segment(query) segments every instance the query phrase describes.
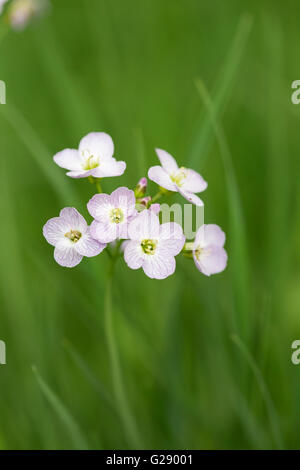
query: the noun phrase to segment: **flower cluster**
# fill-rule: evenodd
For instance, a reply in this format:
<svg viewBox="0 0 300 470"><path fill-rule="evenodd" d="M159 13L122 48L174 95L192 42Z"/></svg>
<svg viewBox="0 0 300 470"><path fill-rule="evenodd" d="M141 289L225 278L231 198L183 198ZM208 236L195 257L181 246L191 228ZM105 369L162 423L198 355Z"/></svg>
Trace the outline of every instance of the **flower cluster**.
<svg viewBox="0 0 300 470"><path fill-rule="evenodd" d="M225 242L225 233L216 225L202 225L198 230L194 241L187 243L181 225L171 222L161 224L159 219L160 205L154 202L159 198L177 191L188 201L200 207L204 204L196 194L205 190L207 185L202 176L193 170L178 166L174 158L164 150L155 150L162 166L152 166L148 172L148 177L160 186L159 192L154 197L146 196L148 178L142 177L134 190L121 186L110 194L102 193L100 182L102 178L123 175L127 164L114 158L114 145L110 136L102 132L92 132L80 141L78 149L65 149L53 156L55 163L68 171L67 175L72 178L81 178L88 177L91 183L95 183L99 192L94 195L87 204L87 209L93 220L89 227L83 216L74 208L64 208L57 217L51 219L44 225L43 232L45 238L54 248L54 258L61 266L72 267L78 265L84 256L91 257L98 255L106 248L113 257L124 255L124 260L130 269L142 269L149 278L163 279L174 273L176 265L175 258L180 252L194 259L196 267L207 276L223 271L227 263L227 254L223 247Z"/></svg>
<svg viewBox="0 0 300 470"><path fill-rule="evenodd" d="M34 19L39 17L43 15L50 5L49 0L0 0L0 15L3 11L6 3L8 3L7 7L6 20L11 26L15 30L22 30Z"/></svg>

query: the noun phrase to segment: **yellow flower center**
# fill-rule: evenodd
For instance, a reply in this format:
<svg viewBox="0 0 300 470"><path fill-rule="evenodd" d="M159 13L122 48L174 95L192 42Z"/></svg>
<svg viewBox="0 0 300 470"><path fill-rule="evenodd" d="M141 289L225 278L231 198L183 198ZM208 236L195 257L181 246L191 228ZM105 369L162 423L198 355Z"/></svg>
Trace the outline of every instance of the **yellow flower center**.
<svg viewBox="0 0 300 470"><path fill-rule="evenodd" d="M176 173L172 173L170 177L173 182L178 186L182 186L183 182L183 180L187 177L188 171L185 167L181 167Z"/></svg>
<svg viewBox="0 0 300 470"><path fill-rule="evenodd" d="M198 246L195 251L195 255L198 260L199 260L201 254L203 250L200 246Z"/></svg>
<svg viewBox="0 0 300 470"><path fill-rule="evenodd" d="M143 250L145 254L149 255L153 255L155 252L157 245L157 240L153 239L143 239L141 243L142 250Z"/></svg>
<svg viewBox="0 0 300 470"><path fill-rule="evenodd" d="M97 156L92 155L88 149L86 149L82 151L82 155L84 159L83 168L85 170L91 170L99 166L100 164L99 157Z"/></svg>
<svg viewBox="0 0 300 470"><path fill-rule="evenodd" d="M111 210L110 214L110 218L112 222L118 224L123 221L124 217L124 215L121 209L119 208L115 208Z"/></svg>
<svg viewBox="0 0 300 470"><path fill-rule="evenodd" d="M65 234L66 239L67 238L74 243L77 243L80 239L82 235L81 232L80 232L76 230L71 230L71 231Z"/></svg>

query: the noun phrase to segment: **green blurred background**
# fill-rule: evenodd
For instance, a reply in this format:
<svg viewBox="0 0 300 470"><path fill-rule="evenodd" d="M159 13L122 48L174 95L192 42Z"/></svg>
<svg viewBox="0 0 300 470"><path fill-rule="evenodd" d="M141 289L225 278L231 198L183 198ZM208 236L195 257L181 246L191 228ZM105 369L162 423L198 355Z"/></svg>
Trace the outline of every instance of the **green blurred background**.
<svg viewBox="0 0 300 470"><path fill-rule="evenodd" d="M7 83L7 105L0 105L1 306L0 337L7 345L7 365L0 365L0 449L128 448L209 449L300 448L300 368L291 363L291 343L300 337L300 253L299 128L300 108L291 103L291 82L300 78L298 54L300 6L293 1L187 0L53 0L51 13L21 33L9 32L0 41L0 79ZM52 155L63 148L76 147L81 137L91 131L106 131L114 138L116 158L128 162L125 175L102 181L107 193L121 185L134 186L152 164L157 164L154 147L166 148L183 165L199 170L210 185L203 195L206 223L217 223L226 231L229 262L226 272L209 278L200 274L190 260L178 257L176 274L164 281L149 280L142 272L129 270L121 258L116 268L112 298L113 331L121 368L121 383L116 361L109 353L105 312L111 305L105 301L108 260L105 252L69 271L54 263L52 247L42 238L42 225L66 206L74 206L88 218L85 205L96 189L86 180L71 180L52 162Z"/></svg>

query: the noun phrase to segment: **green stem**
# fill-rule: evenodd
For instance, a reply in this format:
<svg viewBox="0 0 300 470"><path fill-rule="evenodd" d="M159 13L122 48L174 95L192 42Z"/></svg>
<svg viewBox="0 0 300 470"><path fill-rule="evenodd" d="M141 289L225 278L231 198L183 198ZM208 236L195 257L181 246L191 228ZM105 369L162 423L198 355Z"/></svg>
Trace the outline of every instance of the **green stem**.
<svg viewBox="0 0 300 470"><path fill-rule="evenodd" d="M2 42L2 41L5 37L9 31L10 27L9 29L9 24L7 23L6 25L3 21L1 22L0 23L0 42Z"/></svg>
<svg viewBox="0 0 300 470"><path fill-rule="evenodd" d="M102 188L100 183L100 179L96 179L96 183L97 191L100 193L102 193Z"/></svg>
<svg viewBox="0 0 300 470"><path fill-rule="evenodd" d="M163 188L160 188L160 189L156 195L154 195L153 199L152 197L151 204L152 204L162 197L163 196L167 196L171 194L173 192L168 190L167 190Z"/></svg>
<svg viewBox="0 0 300 470"><path fill-rule="evenodd" d="M118 410L122 420L125 432L129 439L130 445L134 448L140 448L140 441L136 427L129 405L123 383L120 364L118 351L115 336L113 321L112 292L112 287L114 271L115 259L111 259L108 277L105 304L105 331L107 339L112 375L113 386L114 392L114 396Z"/></svg>
<svg viewBox="0 0 300 470"><path fill-rule="evenodd" d="M159 191L152 199L151 203L153 203L157 201L158 199L162 197L162 193Z"/></svg>

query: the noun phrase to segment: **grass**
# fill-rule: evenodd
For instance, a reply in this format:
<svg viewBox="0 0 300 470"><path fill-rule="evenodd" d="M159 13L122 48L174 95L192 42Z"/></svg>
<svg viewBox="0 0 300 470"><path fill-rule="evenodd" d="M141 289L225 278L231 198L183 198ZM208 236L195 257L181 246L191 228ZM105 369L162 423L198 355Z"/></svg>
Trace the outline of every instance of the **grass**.
<svg viewBox="0 0 300 470"><path fill-rule="evenodd" d="M298 338L300 329L299 260L299 111L290 101L291 82L300 77L295 63L298 28L293 2L237 2L154 0L150 2L94 0L71 5L71 0L53 0L52 13L20 34L0 29L1 68L0 77L7 85L7 105L0 105L0 192L2 253L0 266L1 300L0 339L7 343L7 364L0 367L0 449L126 448L194 448L198 449L299 448L300 414L299 397L299 369L290 362L291 343ZM77 147L80 137L93 130L104 130L114 137L116 158L128 162L125 176L103 180L103 190L109 192L122 184L133 188L150 166L157 163L154 147L165 148L183 164L201 172L209 186L201 196L205 203L205 222L220 224L227 234L228 268L224 273L207 279L196 270L191 260L178 258L176 274L163 282L147 279L141 271L129 271L122 259L118 262L109 292L106 287L109 259L104 255L82 262L74 271L61 268L53 261L53 250L42 237L42 225L66 206L75 206L88 218L86 203L96 190L88 181L70 180L51 158L59 149Z"/></svg>

